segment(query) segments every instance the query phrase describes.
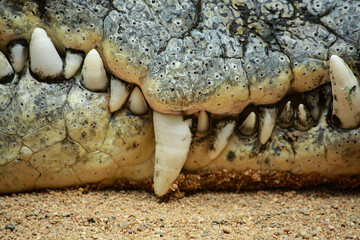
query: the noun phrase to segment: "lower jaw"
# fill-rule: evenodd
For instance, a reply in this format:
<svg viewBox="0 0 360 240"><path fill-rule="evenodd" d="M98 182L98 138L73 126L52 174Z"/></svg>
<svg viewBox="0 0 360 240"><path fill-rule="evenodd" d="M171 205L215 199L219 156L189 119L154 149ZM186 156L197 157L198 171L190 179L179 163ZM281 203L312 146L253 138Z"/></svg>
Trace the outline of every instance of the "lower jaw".
<svg viewBox="0 0 360 240"><path fill-rule="evenodd" d="M56 86L46 83L36 81L27 72L20 77L20 82L5 84L15 92L12 101L3 113L5 118L1 119L0 139L2 154L0 165L0 193L5 193L47 188L55 188L91 184L99 186L115 185L125 188L151 189L153 184L155 157L155 141L151 109L143 116L133 115L125 106L113 114L108 110L109 94L92 92L81 87L79 76L71 83ZM187 158L182 171L170 189L190 190L205 189L254 189L270 187L298 187L332 182L344 187L355 187L359 185L360 171L360 129L344 130L334 127L329 119L328 111L324 109L316 126L306 131L299 131L292 128L284 129L276 126L267 144L261 144L257 132L251 136L245 136L236 128L225 147L216 158L210 160L208 152L211 147L211 130L208 134L193 137ZM35 115L27 115L30 109ZM47 103L42 107L42 100Z"/></svg>

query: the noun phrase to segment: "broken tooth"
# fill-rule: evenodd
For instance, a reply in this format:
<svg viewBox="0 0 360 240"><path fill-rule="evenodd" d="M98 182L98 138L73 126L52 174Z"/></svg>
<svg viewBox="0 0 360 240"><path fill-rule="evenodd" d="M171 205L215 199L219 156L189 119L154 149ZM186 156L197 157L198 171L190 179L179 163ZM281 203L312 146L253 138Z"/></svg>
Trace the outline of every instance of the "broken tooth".
<svg viewBox="0 0 360 240"><path fill-rule="evenodd" d="M8 60L4 54L0 51L0 83L7 83L11 81L13 77L14 73L14 71Z"/></svg>
<svg viewBox="0 0 360 240"><path fill-rule="evenodd" d="M76 51L68 49L66 52L64 68L64 77L67 79L71 79L69 78L73 77L80 67L82 62L83 62L83 55L80 51Z"/></svg>
<svg viewBox="0 0 360 240"><path fill-rule="evenodd" d="M253 135L256 132L257 128L257 117L255 113L253 112L251 112L239 127L239 131L244 135L249 136Z"/></svg>
<svg viewBox="0 0 360 240"><path fill-rule="evenodd" d="M95 49L91 49L87 54L84 60L84 62L82 70L82 77L81 82L85 88L91 91L104 91L107 89L108 85L108 81L105 69L104 68L103 62L97 50Z"/></svg>
<svg viewBox="0 0 360 240"><path fill-rule="evenodd" d="M182 115L167 115L153 111L153 118L155 138L156 145L155 146L154 187L155 194L162 197L168 190L171 184L176 180L186 160L192 138L191 131L192 119L190 118L185 120Z"/></svg>
<svg viewBox="0 0 360 240"><path fill-rule="evenodd" d="M139 87L135 87L132 92L129 98L128 103L128 108L133 114L138 115L142 115L144 114L148 111L148 107L143 95Z"/></svg>
<svg viewBox="0 0 360 240"><path fill-rule="evenodd" d="M131 86L120 80L112 76L110 82L110 93L109 108L111 112L114 112L118 110L122 107L129 95L131 91Z"/></svg>
<svg viewBox="0 0 360 240"><path fill-rule="evenodd" d="M234 120L225 120L217 123L212 129L210 140L210 149L208 153L209 158L212 160L219 156L219 155L226 146L227 145L234 130L236 123Z"/></svg>
<svg viewBox="0 0 360 240"><path fill-rule="evenodd" d="M17 72L21 72L22 68L23 69L26 59L27 61L28 55L28 43L25 41L27 40L16 40L10 43L9 43L7 47L9 52L9 56L11 61L11 63L16 73Z"/></svg>
<svg viewBox="0 0 360 240"><path fill-rule="evenodd" d="M197 134L200 135L204 135L208 132L209 128L209 118L207 113L205 112L207 111L201 111L198 116Z"/></svg>
<svg viewBox="0 0 360 240"><path fill-rule="evenodd" d="M268 141L272 134L273 130L275 126L278 110L279 109L275 106L271 107L260 107L259 110L259 139L261 144L265 144Z"/></svg>
<svg viewBox="0 0 360 240"><path fill-rule="evenodd" d="M348 129L355 128L360 125L360 98L359 85L358 81L351 70L345 62L339 57L333 54L330 59L330 75L332 88L333 102L332 116L332 120L334 124L341 128Z"/></svg>
<svg viewBox="0 0 360 240"><path fill-rule="evenodd" d="M311 115L307 108L302 104L299 104L295 115L296 115L294 122L294 128L301 131L306 131L310 129L313 125L313 120Z"/></svg>
<svg viewBox="0 0 360 240"><path fill-rule="evenodd" d="M284 108L280 114L278 118L277 123L281 128L289 128L293 125L294 119L294 110L292 106L291 101L288 101Z"/></svg>
<svg viewBox="0 0 360 240"><path fill-rule="evenodd" d="M30 54L30 67L32 72L38 77L42 80L50 79L54 79L60 76L62 72L63 67L63 63L54 45L44 29L40 28L35 28L32 34L30 44L29 50Z"/></svg>

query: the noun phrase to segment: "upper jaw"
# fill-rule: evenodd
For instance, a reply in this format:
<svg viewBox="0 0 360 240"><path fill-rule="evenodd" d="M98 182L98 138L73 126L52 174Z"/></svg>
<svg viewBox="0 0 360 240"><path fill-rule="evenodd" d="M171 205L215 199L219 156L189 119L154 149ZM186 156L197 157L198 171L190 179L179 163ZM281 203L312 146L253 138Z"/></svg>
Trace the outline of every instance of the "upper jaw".
<svg viewBox="0 0 360 240"><path fill-rule="evenodd" d="M95 48L103 59L105 69L122 80L139 85L150 107L159 112L174 114L192 114L202 110L215 114L230 114L239 113L249 105L266 105L276 103L293 91L300 92L309 91L329 81L329 59L331 55L336 54L346 58L352 69L357 71L358 58L357 49L353 44L359 41L353 36L346 36L351 39L346 42L333 34L329 29L333 29L333 22L328 21L328 16L321 18L321 24L312 23L300 17L295 20L287 20L297 12L292 5L282 4L277 5L284 21L275 21L275 15L269 12L265 6L258 11L249 3L245 4L250 14L248 26L242 25L241 8L221 3L221 10L215 10L210 3L204 2L195 5L190 1L170 9L174 14L167 22L163 20L165 8L156 7L139 2L125 8L120 1L114 5L115 9L110 11L106 6L90 5L88 9L75 1L63 6L56 2L49 2L45 4L42 14L36 4L31 2L20 10L13 7L11 2L4 2L3 14L7 19L0 19L0 25L6 30L2 37L2 46L12 39L21 37L30 40L33 29L37 26L43 26L62 56L66 49L82 50L86 53ZM355 14L351 9L342 13L350 18ZM305 11L315 15L310 4ZM351 25L338 22L339 27L346 28ZM131 14L135 10L143 14ZM47 19L49 25L44 23L42 19ZM218 24L213 23L216 16ZM266 20L256 16L264 16ZM333 21L341 21L335 17ZM68 22L69 17L74 20Z"/></svg>

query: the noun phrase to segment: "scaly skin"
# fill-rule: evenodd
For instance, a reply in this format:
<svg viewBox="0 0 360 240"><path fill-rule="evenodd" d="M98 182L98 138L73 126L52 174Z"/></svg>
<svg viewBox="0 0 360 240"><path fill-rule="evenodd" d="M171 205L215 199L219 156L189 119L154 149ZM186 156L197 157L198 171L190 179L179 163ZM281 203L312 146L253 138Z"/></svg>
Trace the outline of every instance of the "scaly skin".
<svg viewBox="0 0 360 240"><path fill-rule="evenodd" d="M360 20L360 5L353 1L290 1L226 1L81 1L9 1L0 1L0 50L8 55L6 46L13 40L22 39L29 41L35 27L44 28L62 56L67 48L87 52L95 47L101 55L108 73L140 87L151 109L143 116L134 116L125 106L114 113L109 112L109 92L92 92L85 89L80 82L80 71L70 80L61 79L58 83L40 82L29 70L29 64L7 84L0 83L0 193L14 192L43 188L90 184L117 184L140 187L150 187L154 169L155 142L152 118L152 110L168 114L196 115L201 109L211 113L211 131L203 136L195 135L183 170L192 182L180 177L177 183L184 189L207 188L225 188L236 189L257 181L270 178L272 182L264 182L260 187L296 186L329 181L346 182L353 187L359 184L360 168L359 129L344 130L337 127L330 120L328 100L331 96L329 81L329 57L333 54L341 56L357 76L359 72ZM273 105L283 107L287 99L292 99L296 107L314 93L320 97L321 116L308 131L304 131L276 126L269 141L262 146L257 133L246 137L239 132L238 127L251 109ZM237 126L224 150L214 159L208 159L208 150L212 148L216 122L234 118Z"/></svg>

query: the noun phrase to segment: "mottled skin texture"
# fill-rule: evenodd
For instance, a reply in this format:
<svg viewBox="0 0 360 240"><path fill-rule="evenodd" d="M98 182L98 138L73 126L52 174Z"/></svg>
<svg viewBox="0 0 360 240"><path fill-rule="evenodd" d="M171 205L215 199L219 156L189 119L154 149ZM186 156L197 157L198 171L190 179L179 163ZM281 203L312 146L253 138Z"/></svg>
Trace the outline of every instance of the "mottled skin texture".
<svg viewBox="0 0 360 240"><path fill-rule="evenodd" d="M159 112L177 114L195 114L200 110L207 110L216 121L225 121L230 117L236 119L238 126L246 117L250 109L257 111L257 106L275 104L281 110L288 99L292 99L295 108L302 102L311 109L311 104L306 102L308 94L318 96L321 113L320 120L314 120L314 125L309 131L299 131L291 127L287 129L276 126L271 138L264 146L260 144L257 133L252 136L244 136L236 129L224 151L214 160L210 160L207 153L211 145L215 122L207 136L194 136L184 170L211 173L225 169L241 174L248 170L273 171L294 176L310 176L314 174L320 178L338 179L342 176L360 176L360 164L359 129L341 130L331 123L328 113L329 106L326 100L330 95L328 58L333 54L341 56L358 77L359 72L360 20L360 4L355 1L259 1L196 1L110 1L102 0L82 1L4 1L0 2L0 50L7 54L6 46L13 40L22 39L29 41L34 27L43 27L62 55L67 48L87 52L93 48L99 50L109 74L139 86L151 108ZM133 181L148 179L153 176L155 144L151 109L144 116L135 116L124 107L112 114L108 109L109 91L100 93L91 92L82 87L79 73L69 81L65 80L55 84L40 82L31 75L27 64L25 69L14 77L10 83L0 83L0 192L8 192L93 183L111 184L115 179L124 179L137 186Z"/></svg>

